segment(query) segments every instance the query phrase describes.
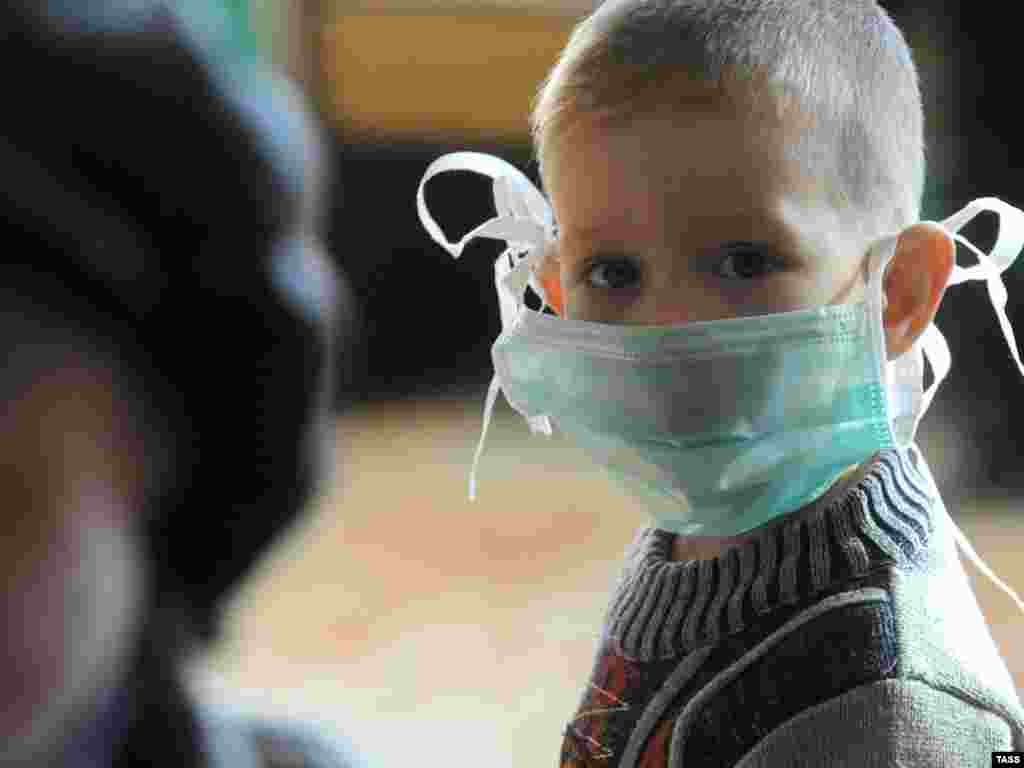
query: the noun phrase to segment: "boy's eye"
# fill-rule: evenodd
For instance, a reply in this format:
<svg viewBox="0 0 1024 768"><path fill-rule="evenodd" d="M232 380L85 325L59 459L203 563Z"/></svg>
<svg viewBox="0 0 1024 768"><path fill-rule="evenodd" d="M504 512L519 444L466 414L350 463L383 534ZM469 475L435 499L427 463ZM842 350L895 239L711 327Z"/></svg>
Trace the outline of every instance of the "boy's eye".
<svg viewBox="0 0 1024 768"><path fill-rule="evenodd" d="M593 262L586 271L586 279L594 287L605 289L621 289L630 287L636 284L640 277L640 269L632 260L625 258L607 258Z"/></svg>
<svg viewBox="0 0 1024 768"><path fill-rule="evenodd" d="M748 280L758 278L779 267L779 263L777 259L756 244L740 244L726 245L724 257L718 262L714 271L717 275L726 279L733 279Z"/></svg>

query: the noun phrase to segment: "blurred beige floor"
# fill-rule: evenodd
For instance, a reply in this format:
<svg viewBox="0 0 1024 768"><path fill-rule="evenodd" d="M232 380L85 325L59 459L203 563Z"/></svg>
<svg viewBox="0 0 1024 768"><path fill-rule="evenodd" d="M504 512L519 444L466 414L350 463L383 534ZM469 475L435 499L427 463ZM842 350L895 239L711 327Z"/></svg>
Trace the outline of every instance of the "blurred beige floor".
<svg viewBox="0 0 1024 768"><path fill-rule="evenodd" d="M414 764L499 768L555 765L565 720L573 713L591 664L596 632L625 547L645 517L565 442L530 436L523 422L505 407L497 408L478 476L478 502L466 500L468 470L480 427L480 401L429 401L367 406L345 415L338 424L340 474L306 521L283 539L233 601L226 639L196 670L197 685L216 691L240 687L249 705L268 711L318 719L338 728L367 754L371 766ZM958 519L980 554L1014 589L1024 589L1024 564L1019 543L1024 524L1014 502L991 499ZM968 565L983 609L1019 687L1024 683L1024 620L1007 597Z"/></svg>

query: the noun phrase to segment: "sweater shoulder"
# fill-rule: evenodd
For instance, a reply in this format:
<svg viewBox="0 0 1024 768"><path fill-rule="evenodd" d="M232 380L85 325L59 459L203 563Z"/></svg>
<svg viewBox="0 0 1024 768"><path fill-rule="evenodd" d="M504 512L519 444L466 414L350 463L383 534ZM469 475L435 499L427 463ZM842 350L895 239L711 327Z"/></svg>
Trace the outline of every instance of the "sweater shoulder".
<svg viewBox="0 0 1024 768"><path fill-rule="evenodd" d="M896 765L988 765L992 752L1015 749L1011 725L999 715L921 681L897 678L861 686L806 710L782 724L751 749L737 764L737 768L763 768L780 765L824 765L881 768Z"/></svg>

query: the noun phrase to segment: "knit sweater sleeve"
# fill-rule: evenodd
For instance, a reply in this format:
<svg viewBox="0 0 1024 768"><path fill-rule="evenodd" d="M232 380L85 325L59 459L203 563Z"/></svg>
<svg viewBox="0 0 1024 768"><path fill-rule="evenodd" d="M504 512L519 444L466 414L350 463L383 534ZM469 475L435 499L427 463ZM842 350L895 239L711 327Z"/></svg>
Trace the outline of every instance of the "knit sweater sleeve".
<svg viewBox="0 0 1024 768"><path fill-rule="evenodd" d="M1003 718L972 703L919 681L903 679L888 679L857 688L803 712L772 731L738 763L737 768L766 768L780 766L883 768L991 765L992 751L1013 750L1011 728Z"/></svg>

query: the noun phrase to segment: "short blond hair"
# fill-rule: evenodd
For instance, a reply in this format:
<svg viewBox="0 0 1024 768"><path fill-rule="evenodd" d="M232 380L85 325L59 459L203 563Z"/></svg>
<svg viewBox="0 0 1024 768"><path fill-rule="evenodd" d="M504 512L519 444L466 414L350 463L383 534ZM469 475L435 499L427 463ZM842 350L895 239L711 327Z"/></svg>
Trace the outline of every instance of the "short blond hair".
<svg viewBox="0 0 1024 768"><path fill-rule="evenodd" d="M656 105L672 107L672 78L682 76L704 81L735 98L771 99L780 115L795 107L801 112L806 129L792 151L806 173L836 177L839 202L873 216L881 229L901 228L919 219L925 172L923 112L917 73L905 38L887 14L872 0L609 0L580 22L538 93L531 118L535 152L543 175L554 141L576 115L597 112L625 117Z"/></svg>

